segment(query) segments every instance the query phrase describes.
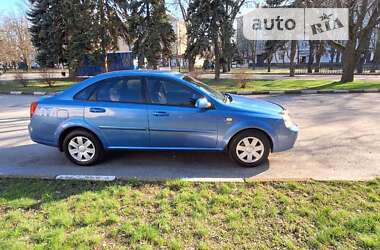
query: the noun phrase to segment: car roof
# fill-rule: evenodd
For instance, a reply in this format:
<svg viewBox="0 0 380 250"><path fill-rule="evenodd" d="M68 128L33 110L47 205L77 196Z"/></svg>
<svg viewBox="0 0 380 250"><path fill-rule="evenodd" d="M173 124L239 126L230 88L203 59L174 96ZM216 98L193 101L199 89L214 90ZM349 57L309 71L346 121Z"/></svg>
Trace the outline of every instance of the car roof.
<svg viewBox="0 0 380 250"><path fill-rule="evenodd" d="M162 77L174 79L181 79L185 76L178 72L165 71L153 70L124 70L120 71L114 71L97 75L93 77L87 79L83 81L79 84L74 85L70 88L60 93L58 98L63 99L69 99L73 97L77 92L87 87L95 82L100 81L104 79L115 77L126 77L130 76L151 77Z"/></svg>
<svg viewBox="0 0 380 250"><path fill-rule="evenodd" d="M179 78L183 78L184 74L177 72L165 71L155 70L124 70L120 71L114 71L106 73L101 74L94 77L100 78L104 78L122 76L159 76L164 77Z"/></svg>

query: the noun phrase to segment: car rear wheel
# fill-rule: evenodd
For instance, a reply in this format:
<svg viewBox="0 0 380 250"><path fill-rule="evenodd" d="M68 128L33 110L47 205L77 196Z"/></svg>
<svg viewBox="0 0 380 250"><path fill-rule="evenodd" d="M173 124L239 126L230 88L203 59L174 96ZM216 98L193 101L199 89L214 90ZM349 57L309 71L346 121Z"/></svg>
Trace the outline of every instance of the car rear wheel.
<svg viewBox="0 0 380 250"><path fill-rule="evenodd" d="M96 136L89 132L84 130L74 130L68 134L65 138L63 142L63 149L65 154L69 160L78 165L83 166L90 166L95 164L99 162L103 156L104 152L103 148L100 142Z"/></svg>
<svg viewBox="0 0 380 250"><path fill-rule="evenodd" d="M230 157L242 167L256 167L268 159L271 147L270 146L270 142L267 136L263 133L259 131L253 130L243 132L235 136L232 140L230 145L229 150Z"/></svg>

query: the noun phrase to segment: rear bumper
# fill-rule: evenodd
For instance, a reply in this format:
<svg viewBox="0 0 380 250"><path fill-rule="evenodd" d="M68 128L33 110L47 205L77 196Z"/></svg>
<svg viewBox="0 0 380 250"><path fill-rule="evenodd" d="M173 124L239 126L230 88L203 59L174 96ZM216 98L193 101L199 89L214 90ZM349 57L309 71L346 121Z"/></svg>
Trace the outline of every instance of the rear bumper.
<svg viewBox="0 0 380 250"><path fill-rule="evenodd" d="M59 146L55 143L57 142L47 140L39 137L33 130L33 128L30 123L28 126L28 129L29 135L32 141L37 143L49 146L57 147Z"/></svg>
<svg viewBox="0 0 380 250"><path fill-rule="evenodd" d="M290 128L287 128L284 126L279 129L279 130L277 134L276 141L273 146L273 152L280 152L288 150L294 147L296 141L298 137L299 129L296 125Z"/></svg>

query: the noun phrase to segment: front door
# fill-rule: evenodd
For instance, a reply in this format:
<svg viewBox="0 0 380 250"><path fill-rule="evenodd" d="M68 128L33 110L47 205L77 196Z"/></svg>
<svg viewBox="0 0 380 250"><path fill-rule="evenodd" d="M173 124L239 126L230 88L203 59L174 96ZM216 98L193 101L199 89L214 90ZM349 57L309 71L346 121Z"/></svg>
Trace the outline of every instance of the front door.
<svg viewBox="0 0 380 250"><path fill-rule="evenodd" d="M98 83L96 89L89 99L88 105L86 106L84 114L86 121L100 129L105 136L110 148L133 148L146 147L149 145L148 126L148 112L143 90L142 80L138 78L117 77L108 79Z"/></svg>
<svg viewBox="0 0 380 250"><path fill-rule="evenodd" d="M150 143L151 147L174 149L214 149L217 145L217 136L216 113L212 108L207 110L195 108L195 103L197 99L202 97L199 93L188 87L171 80L156 78L149 78L146 80L147 88L147 95L150 103L148 108L149 116L149 123Z"/></svg>

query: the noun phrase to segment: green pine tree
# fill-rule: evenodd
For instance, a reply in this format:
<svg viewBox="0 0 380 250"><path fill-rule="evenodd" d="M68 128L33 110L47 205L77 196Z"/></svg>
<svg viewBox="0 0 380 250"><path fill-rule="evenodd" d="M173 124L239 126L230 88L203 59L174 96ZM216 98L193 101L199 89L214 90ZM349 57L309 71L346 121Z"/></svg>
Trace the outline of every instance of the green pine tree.
<svg viewBox="0 0 380 250"><path fill-rule="evenodd" d="M129 23L132 37L134 38L133 48L133 52L137 55L140 68L144 66L144 58L146 58L148 63L149 68L157 69L160 59L169 59L171 53L172 45L175 40L175 34L171 25L168 15L167 16L165 5L163 0L132 0L130 5L131 13L129 17Z"/></svg>
<svg viewBox="0 0 380 250"><path fill-rule="evenodd" d="M72 74L76 72L84 58L88 56L96 62L103 58L104 71L108 71L108 60L107 53L117 49L117 42L119 37L127 37L126 24L122 21L117 12L117 7L112 0L39 0L29 0L33 6L28 13L29 18L31 25L30 31L32 35L32 41L37 50L37 59L40 65L46 67L54 67L60 64L67 64Z"/></svg>
<svg viewBox="0 0 380 250"><path fill-rule="evenodd" d="M214 57L215 67L215 79L220 79L220 72L222 65L226 72L231 64L235 48L232 42L232 37L234 34L233 23L244 1L245 0L194 0L189 5L188 11L191 25L187 33L187 38L193 42L192 46L187 48L186 55L190 63L197 55L201 55L204 50L208 48L212 48Z"/></svg>
<svg viewBox="0 0 380 250"><path fill-rule="evenodd" d="M29 0L32 6L28 13L28 19L30 20L31 24L30 30L32 43L37 49L37 62L43 67L53 67L66 61L65 59L66 52L65 48L66 36L64 18L62 10L63 6L62 1L58 0Z"/></svg>

